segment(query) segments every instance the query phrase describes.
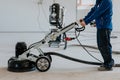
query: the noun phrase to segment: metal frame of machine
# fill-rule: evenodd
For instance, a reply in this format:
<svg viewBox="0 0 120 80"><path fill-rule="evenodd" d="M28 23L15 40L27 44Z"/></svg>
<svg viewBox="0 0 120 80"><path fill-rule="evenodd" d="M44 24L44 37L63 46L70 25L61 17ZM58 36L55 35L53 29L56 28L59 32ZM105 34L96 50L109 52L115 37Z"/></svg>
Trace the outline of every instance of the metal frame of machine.
<svg viewBox="0 0 120 80"><path fill-rule="evenodd" d="M22 51L19 55L18 52L16 55L18 56L10 58L8 61L8 70L15 71L14 69L16 69L17 72L20 68L21 70L20 66L21 68L22 62L25 62L23 61L27 62L25 60L30 61L26 66L30 65L30 63L34 64L32 66L35 65L34 68L35 66L39 71L43 72L47 71L50 67L52 58L51 57L50 55L52 54L47 54L42 51L40 47L41 46L46 43L50 41L51 40L55 40L56 38L57 37L62 34L72 29L73 28L74 28L79 25L75 22L63 28L59 31L58 31L55 33L54 34L50 33L49 34L45 36L45 38L38 42L32 44L27 48L29 49L23 50L23 54ZM39 53L39 55L38 56L33 54L31 54L31 49L36 49ZM83 28L76 28L76 30L81 31L79 30L83 31L84 30L84 26ZM17 47L20 49L19 51L21 50L20 47L21 46ZM30 68L32 68L33 71L33 68L33 67Z"/></svg>

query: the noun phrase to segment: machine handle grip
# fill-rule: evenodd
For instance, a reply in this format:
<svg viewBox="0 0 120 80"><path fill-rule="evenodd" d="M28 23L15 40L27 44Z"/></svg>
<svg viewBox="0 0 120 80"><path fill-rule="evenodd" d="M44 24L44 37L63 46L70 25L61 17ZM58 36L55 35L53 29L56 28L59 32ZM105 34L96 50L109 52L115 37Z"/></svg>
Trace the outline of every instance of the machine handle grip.
<svg viewBox="0 0 120 80"><path fill-rule="evenodd" d="M78 32L80 32L85 30L85 27L80 27L82 28L76 28L74 29Z"/></svg>

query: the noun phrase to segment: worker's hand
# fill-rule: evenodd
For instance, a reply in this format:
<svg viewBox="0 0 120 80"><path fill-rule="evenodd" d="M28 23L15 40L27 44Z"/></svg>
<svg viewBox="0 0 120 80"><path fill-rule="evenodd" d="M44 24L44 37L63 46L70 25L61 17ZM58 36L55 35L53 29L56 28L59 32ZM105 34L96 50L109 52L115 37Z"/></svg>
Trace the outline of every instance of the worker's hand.
<svg viewBox="0 0 120 80"><path fill-rule="evenodd" d="M80 25L83 27L87 26L86 25L85 21L82 19L80 19Z"/></svg>

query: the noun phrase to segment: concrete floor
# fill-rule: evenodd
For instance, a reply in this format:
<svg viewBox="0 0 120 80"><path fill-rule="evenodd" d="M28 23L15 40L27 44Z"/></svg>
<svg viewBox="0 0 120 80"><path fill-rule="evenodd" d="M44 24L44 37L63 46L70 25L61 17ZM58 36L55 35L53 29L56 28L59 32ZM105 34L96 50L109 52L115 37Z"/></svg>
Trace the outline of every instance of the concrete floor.
<svg viewBox="0 0 120 80"><path fill-rule="evenodd" d="M86 68L80 67L78 70L77 68L67 69L66 68L62 69L62 68L60 69L56 68L58 69L53 69L48 71L48 72L43 73L36 71L21 73L15 73L7 71L6 68L0 68L0 80L120 80L120 75L119 77L120 72L119 68L114 68L114 70L113 71L109 71L101 72L96 70L96 67L92 67L88 66L90 67L84 67Z"/></svg>
<svg viewBox="0 0 120 80"><path fill-rule="evenodd" d="M42 36L46 34L36 33L0 33L0 68L0 80L120 80L120 75L119 77L120 72L120 68L119 67L115 67L114 66L113 71L106 71L102 72L97 70L97 67L99 67L94 65L90 65L74 62L55 56L52 56L53 62L52 60L51 68L46 72L40 72L37 70L29 72L18 73L12 72L7 71L7 62L9 58L15 55L15 44L20 41L25 41L28 45L34 42L41 40L44 36ZM74 41L68 42L68 46L66 50L62 50L64 46L60 46L60 48L52 48L48 47L48 44L45 44L45 45L41 47L43 51L50 52L48 51L58 52L62 54L66 55L80 59L85 60L99 62L90 56L79 46L74 46L79 44L77 42L76 40ZM94 29L92 30L86 30L83 32L81 34L79 38L82 44L96 47L96 34ZM117 32L113 31L112 35L111 42L113 46L113 51L115 51L120 52L120 46L119 48L120 40L120 36L119 32ZM98 50L89 48L87 48L90 53L101 60L102 62L102 58ZM115 63L120 63L120 54L113 54L113 58L115 59ZM73 34L68 34L71 36L73 36ZM114 37L116 36L117 38Z"/></svg>

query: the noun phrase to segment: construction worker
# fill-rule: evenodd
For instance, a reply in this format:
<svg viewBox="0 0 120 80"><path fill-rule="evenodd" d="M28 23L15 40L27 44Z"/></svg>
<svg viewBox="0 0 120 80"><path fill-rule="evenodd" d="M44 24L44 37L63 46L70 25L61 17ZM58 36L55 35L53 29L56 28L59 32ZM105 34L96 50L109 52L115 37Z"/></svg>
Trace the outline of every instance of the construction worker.
<svg viewBox="0 0 120 80"><path fill-rule="evenodd" d="M103 65L102 65L97 69L100 71L108 71L112 70L113 64L114 66L114 61L112 57L112 46L110 42L110 37L112 29L112 17L113 13L112 6L112 0L96 0L96 3L93 8L91 8L90 12L82 19L80 19L80 22L81 26L85 26L90 23L90 22L94 20L96 21L97 35L97 45L100 52L102 56L104 61Z"/></svg>

